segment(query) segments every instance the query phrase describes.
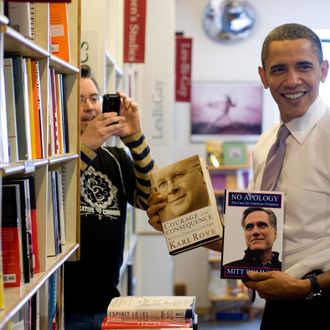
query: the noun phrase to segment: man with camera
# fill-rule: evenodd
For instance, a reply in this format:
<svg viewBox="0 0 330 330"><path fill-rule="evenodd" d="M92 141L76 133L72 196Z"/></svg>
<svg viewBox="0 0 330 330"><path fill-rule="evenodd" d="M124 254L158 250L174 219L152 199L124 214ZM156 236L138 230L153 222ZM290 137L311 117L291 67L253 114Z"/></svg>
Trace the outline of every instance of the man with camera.
<svg viewBox="0 0 330 330"><path fill-rule="evenodd" d="M81 70L80 91L81 156L80 197L81 232L80 245L81 256L79 261L65 263L65 329L101 329L101 324L112 298L120 295L118 288L120 268L122 264L125 237L126 212L128 203L138 208L147 209L147 199L151 191L151 187L148 175L155 165L145 138L140 129L140 118L138 104L121 92L106 100L106 105L114 106L119 105L120 109L103 109L109 111L102 111L102 99L100 89L87 66L82 66ZM118 136L129 150L132 157L122 148L104 146L105 141L114 136Z"/></svg>

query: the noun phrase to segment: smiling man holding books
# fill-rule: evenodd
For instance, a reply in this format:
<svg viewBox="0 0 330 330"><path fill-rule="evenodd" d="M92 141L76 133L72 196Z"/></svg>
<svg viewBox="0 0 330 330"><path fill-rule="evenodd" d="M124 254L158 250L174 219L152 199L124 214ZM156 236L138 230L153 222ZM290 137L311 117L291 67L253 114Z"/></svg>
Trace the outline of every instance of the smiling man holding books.
<svg viewBox="0 0 330 330"><path fill-rule="evenodd" d="M317 35L309 28L301 24L291 23L278 26L269 33L263 43L261 55L261 64L258 69L261 80L265 89L269 88L272 96L277 104L280 115L280 122L262 135L252 151L253 167L253 177L248 189L255 191L261 190L261 184L268 154L277 137L281 124L291 132L284 142L286 149L283 164L274 190L284 192L283 263L283 271L259 272L248 272L249 279L243 281L247 287L256 291L266 302L261 325L261 330L280 329L327 329L330 319L330 153L324 151L329 150L330 140L330 107L324 103L319 94L320 83L326 80L329 68L329 61L323 58L322 44ZM149 200L149 223L157 229L157 213L164 202L161 196L152 196Z"/></svg>

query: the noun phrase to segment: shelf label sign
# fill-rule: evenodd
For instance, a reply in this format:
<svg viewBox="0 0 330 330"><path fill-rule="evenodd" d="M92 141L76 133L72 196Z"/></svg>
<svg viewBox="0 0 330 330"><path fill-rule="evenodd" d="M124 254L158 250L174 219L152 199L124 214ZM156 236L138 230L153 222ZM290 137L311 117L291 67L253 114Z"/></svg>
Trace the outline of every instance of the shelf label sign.
<svg viewBox="0 0 330 330"><path fill-rule="evenodd" d="M145 39L146 17L146 0L125 0L124 5L124 63L144 63L145 53Z"/></svg>
<svg viewBox="0 0 330 330"><path fill-rule="evenodd" d="M192 58L192 38L188 38L179 36L176 39L176 75L175 94L176 102L190 102L191 96L191 80Z"/></svg>

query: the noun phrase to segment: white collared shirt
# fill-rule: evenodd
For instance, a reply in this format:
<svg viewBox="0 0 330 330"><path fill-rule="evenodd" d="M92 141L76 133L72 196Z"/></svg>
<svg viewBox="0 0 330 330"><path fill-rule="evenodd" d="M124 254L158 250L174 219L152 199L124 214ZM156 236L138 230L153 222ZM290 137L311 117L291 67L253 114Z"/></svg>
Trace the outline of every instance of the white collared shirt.
<svg viewBox="0 0 330 330"><path fill-rule="evenodd" d="M276 189L278 191L283 191L285 195L284 212L283 263L283 269L293 276L299 278L314 269L330 270L330 108L325 105L320 98L317 98L308 111L303 117L292 120L286 125L292 134L286 140L287 148L282 170ZM275 141L280 123L262 135L254 147L252 152L253 160L253 176L248 189L255 190L260 190L261 182L266 160L270 147Z"/></svg>

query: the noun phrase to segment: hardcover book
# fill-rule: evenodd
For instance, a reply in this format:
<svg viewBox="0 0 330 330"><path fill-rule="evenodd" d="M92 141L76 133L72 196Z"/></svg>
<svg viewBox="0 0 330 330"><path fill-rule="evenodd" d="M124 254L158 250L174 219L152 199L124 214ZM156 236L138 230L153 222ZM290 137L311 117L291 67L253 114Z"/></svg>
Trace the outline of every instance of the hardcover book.
<svg viewBox="0 0 330 330"><path fill-rule="evenodd" d="M162 168L157 169L150 173L150 178L154 191L158 191L167 196L167 205L159 214L164 234L169 252L169 254L174 255L187 251L220 239L222 232L222 226L212 185L209 173L203 158L195 155L171 164Z"/></svg>
<svg viewBox="0 0 330 330"><path fill-rule="evenodd" d="M221 263L221 278L234 279L243 279L247 277L247 271L267 272L276 270L281 271L282 247L284 198L282 192L272 191L260 191L232 190L228 189L225 194L223 243Z"/></svg>
<svg viewBox="0 0 330 330"><path fill-rule="evenodd" d="M176 321L185 322L189 322L193 320L195 316L195 304L196 296L122 296L120 297L116 297L112 299L107 309L107 316L118 322L148 321L150 322L154 321L159 322L163 321L170 322Z"/></svg>
<svg viewBox="0 0 330 330"><path fill-rule="evenodd" d="M187 330L192 329L193 324L190 320L178 321L129 321L121 322L112 317L104 317L102 324L102 330L109 329L115 330L116 329L137 329L141 330L146 329L167 329L172 328L179 329L183 329Z"/></svg>
<svg viewBox="0 0 330 330"><path fill-rule="evenodd" d="M20 287L23 282L23 265L22 254L23 256L22 248L21 227L20 204L20 193L19 186L15 184L10 184L2 186L3 193L2 224L1 228L2 242L2 253L3 271L4 287Z"/></svg>

